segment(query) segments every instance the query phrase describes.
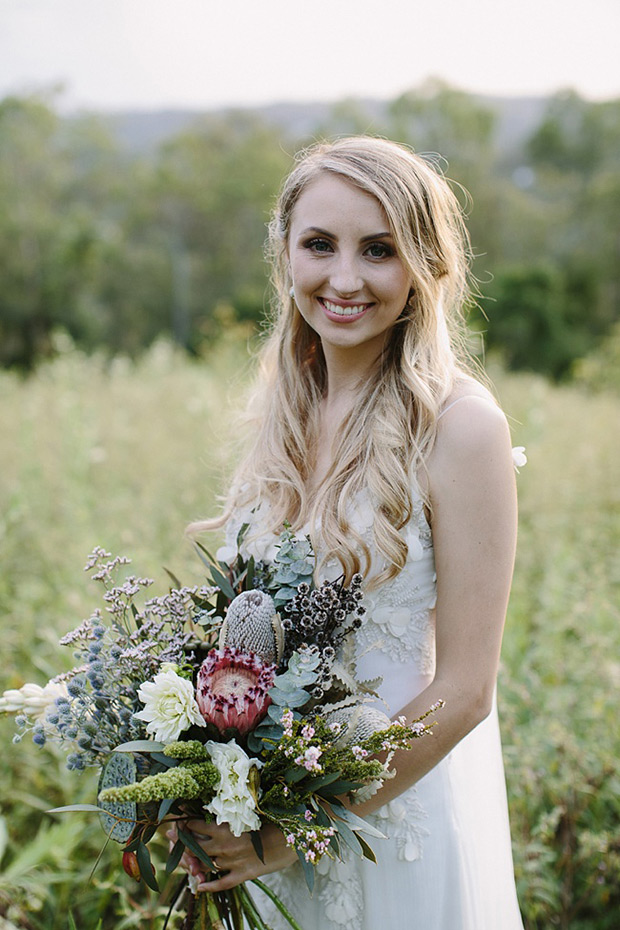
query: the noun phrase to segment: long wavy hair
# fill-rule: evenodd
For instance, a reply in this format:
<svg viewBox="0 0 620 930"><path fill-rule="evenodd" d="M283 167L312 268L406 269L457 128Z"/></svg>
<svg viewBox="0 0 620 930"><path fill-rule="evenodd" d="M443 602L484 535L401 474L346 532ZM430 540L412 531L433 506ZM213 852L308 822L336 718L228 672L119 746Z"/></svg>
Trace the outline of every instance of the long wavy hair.
<svg viewBox="0 0 620 930"><path fill-rule="evenodd" d="M297 529L306 527L323 562L336 558L348 579L356 570L371 574L373 587L396 575L406 563L407 545L400 531L412 516L412 486L432 447L440 411L457 380L472 376L464 347L462 311L468 297L469 241L459 200L434 163L391 141L362 135L316 145L298 154L294 168L284 182L270 223L267 249L272 265L272 322L261 352L257 382L250 410L253 440L234 477L224 515L197 528L221 526L235 508L262 501L261 529L279 533L285 520ZM391 333L370 378L361 386L354 407L342 425L330 469L318 488L311 486L317 446L320 404L327 388L327 372L320 338L302 317L291 294L288 246L291 219L300 195L314 179L326 171L338 175L375 197L385 211L398 254L413 280L412 293ZM378 564L371 565L371 550L349 521L352 507L361 490L366 490L375 511L373 531Z"/></svg>

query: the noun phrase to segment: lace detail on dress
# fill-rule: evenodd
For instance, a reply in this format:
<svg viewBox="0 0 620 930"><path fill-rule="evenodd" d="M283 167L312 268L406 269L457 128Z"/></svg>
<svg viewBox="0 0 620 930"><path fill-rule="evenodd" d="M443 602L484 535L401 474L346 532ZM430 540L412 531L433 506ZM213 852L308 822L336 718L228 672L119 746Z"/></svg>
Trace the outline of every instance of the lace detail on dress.
<svg viewBox="0 0 620 930"><path fill-rule="evenodd" d="M347 852L348 857L343 861L335 861L326 856L318 862L315 872L315 884L313 897L320 902L321 924L322 930L359 930L362 924L363 910L363 895L361 879L354 858ZM310 896L300 867L297 863L283 871L266 876L265 881L292 914L297 917L301 903ZM261 901L261 911L273 930L290 930L290 925L270 901Z"/></svg>
<svg viewBox="0 0 620 930"><path fill-rule="evenodd" d="M420 672L431 674L434 668L435 656L434 618L431 612L436 600L434 560L431 531L425 516L422 500L414 501L411 520L401 532L408 546L407 563L396 578L365 595L364 604L367 610L366 620L356 636L359 653L376 648L398 662L413 661ZM372 545L372 509L368 500L362 500L355 507L355 526L368 544Z"/></svg>
<svg viewBox="0 0 620 930"><path fill-rule="evenodd" d="M359 930L362 921L363 903L362 884L354 862L351 858L351 854L347 852L347 857L342 861L334 861L324 857L319 863L317 869L320 885L319 898L323 905L326 918L339 930Z"/></svg>
<svg viewBox="0 0 620 930"><path fill-rule="evenodd" d="M398 859L411 862L422 858L424 837L431 835L422 822L428 818L428 814L418 799L416 785L411 788L367 817L367 820L387 835L388 839L393 839L396 844Z"/></svg>

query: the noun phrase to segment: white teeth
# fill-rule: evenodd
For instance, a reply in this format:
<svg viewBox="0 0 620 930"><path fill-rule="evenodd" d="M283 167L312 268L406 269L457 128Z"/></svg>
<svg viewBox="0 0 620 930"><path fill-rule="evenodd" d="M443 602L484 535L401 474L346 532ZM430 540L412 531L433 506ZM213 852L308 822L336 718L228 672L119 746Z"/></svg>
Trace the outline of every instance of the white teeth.
<svg viewBox="0 0 620 930"><path fill-rule="evenodd" d="M352 316L361 313L367 308L367 304L345 307L337 305L326 299L323 299L323 304L330 312L340 316Z"/></svg>

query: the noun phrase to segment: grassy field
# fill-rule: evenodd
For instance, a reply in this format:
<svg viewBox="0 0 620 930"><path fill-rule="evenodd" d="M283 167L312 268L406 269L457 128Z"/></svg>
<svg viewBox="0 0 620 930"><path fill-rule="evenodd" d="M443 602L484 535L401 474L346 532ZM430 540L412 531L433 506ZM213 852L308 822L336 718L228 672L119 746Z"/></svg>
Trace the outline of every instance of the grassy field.
<svg viewBox="0 0 620 930"><path fill-rule="evenodd" d="M528 930L558 927L573 930L616 930L620 923L620 741L614 697L620 684L619 561L620 540L617 399L609 395L590 396L572 387L553 387L538 377L506 375L490 371L513 426L514 445L526 445L530 462L519 475L521 522L519 554L503 652L500 698L519 894ZM90 613L97 593L80 570L95 544L132 557L137 572L156 578L159 591L165 587L164 564L188 584L200 581L200 565L182 533L187 522L212 513L235 435L230 416L241 396L246 366L244 353L233 343L221 345L208 361L192 362L161 344L135 365L120 359L109 365L69 350L26 380L0 372L0 604L2 631L0 690L31 680L41 683L71 662L70 652L57 647L58 637ZM80 930L156 927L161 910L154 896L118 874L118 848L107 849L93 878L88 880L102 837L97 824L80 815L53 818L43 812L51 806L94 799L93 778L65 772L63 759L25 742L13 748L11 720L0 720L4 751L0 758L0 929L65 930L70 909Z"/></svg>

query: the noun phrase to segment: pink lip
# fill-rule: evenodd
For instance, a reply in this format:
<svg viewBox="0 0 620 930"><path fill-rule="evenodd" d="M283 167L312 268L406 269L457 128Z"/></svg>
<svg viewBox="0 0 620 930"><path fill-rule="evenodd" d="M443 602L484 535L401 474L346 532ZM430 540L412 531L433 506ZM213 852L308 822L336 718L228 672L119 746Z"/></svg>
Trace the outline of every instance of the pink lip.
<svg viewBox="0 0 620 930"><path fill-rule="evenodd" d="M362 312L350 315L342 315L334 313L327 308L324 301L326 299L318 297L318 301L326 317L331 320L338 323L350 323L360 319L372 306L372 303L364 303L357 301L346 301L338 299L327 298L331 304L344 308L359 306L363 306Z"/></svg>

